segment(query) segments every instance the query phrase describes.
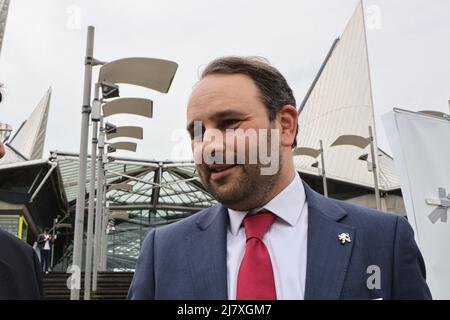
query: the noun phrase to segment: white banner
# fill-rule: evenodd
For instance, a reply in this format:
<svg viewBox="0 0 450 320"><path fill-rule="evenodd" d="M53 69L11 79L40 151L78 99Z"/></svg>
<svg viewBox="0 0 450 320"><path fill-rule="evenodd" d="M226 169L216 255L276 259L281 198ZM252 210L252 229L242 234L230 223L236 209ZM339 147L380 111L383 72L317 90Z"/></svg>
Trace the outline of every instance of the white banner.
<svg viewBox="0 0 450 320"><path fill-rule="evenodd" d="M417 242L425 259L427 271L427 280L434 299L450 299L450 223L448 217L450 213L450 118L446 119L398 109L394 109L394 111L383 115L383 121L393 154L396 170L401 180L401 187L407 213L408 219L414 230Z"/></svg>

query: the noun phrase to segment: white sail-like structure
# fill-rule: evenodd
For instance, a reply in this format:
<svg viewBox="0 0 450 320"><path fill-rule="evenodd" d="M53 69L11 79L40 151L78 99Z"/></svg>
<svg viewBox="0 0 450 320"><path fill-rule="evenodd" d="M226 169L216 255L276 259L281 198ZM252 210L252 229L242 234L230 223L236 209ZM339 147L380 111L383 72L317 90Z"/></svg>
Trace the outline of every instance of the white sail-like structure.
<svg viewBox="0 0 450 320"><path fill-rule="evenodd" d="M50 87L31 115L22 125L13 138L9 143L10 146L28 160L32 160L41 159L43 155L49 110L51 95L51 89Z"/></svg>
<svg viewBox="0 0 450 320"><path fill-rule="evenodd" d="M375 139L375 148L378 152L376 163L378 170L380 190L392 190L400 188L399 180L394 170L392 158L377 148L372 94L366 35L364 13L362 3L360 2L345 29L340 39L337 39L300 107L298 142L298 147L306 147L318 149L322 139L324 151L326 174L328 178L365 187L374 188L374 182L373 173L368 171L367 163L357 159L364 154L368 154L370 159L370 145L363 149L348 145L329 147L340 135L356 135L369 138L369 125L373 128ZM318 169L310 166L317 160L304 156L295 156L294 161L298 171L318 176Z"/></svg>
<svg viewBox="0 0 450 320"><path fill-rule="evenodd" d="M4 36L6 24L7 17L9 6L9 0L0 0L0 52L1 54L1 50Z"/></svg>

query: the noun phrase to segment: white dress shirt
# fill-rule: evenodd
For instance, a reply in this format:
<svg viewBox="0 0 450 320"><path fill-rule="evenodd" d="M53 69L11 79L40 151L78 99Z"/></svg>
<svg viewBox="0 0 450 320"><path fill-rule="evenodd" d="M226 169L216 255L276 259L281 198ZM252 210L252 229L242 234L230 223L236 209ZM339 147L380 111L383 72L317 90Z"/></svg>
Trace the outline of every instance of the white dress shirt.
<svg viewBox="0 0 450 320"><path fill-rule="evenodd" d="M268 203L262 208L271 212L277 216L276 220L262 239L270 254L274 275L277 298L285 300L293 299L304 300L306 269L308 208L304 188L299 175L296 173L292 182ZM240 265L245 253L246 243L245 229L242 223L247 213L245 212L228 209L230 222L227 234L227 260L228 298L233 301L236 297L237 280ZM252 211L257 213L260 209Z"/></svg>

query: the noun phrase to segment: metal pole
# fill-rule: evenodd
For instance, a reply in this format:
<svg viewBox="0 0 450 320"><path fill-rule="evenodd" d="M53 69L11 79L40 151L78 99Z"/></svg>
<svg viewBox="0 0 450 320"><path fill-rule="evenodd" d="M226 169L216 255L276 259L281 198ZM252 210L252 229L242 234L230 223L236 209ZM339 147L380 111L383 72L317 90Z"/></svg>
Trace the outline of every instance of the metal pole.
<svg viewBox="0 0 450 320"><path fill-rule="evenodd" d="M56 224L58 220L58 218L54 218L56 219L53 219L53 226L52 231L53 243L51 249L51 260L50 267L51 271L53 271L54 257L54 243L56 231Z"/></svg>
<svg viewBox="0 0 450 320"><path fill-rule="evenodd" d="M97 291L97 275L99 267L100 257L100 249L101 251L100 242L101 238L102 222L102 212L103 182L104 175L103 164L103 158L104 146L105 134L103 126L103 119L104 118L100 117L100 130L98 144L98 167L97 190L96 204L95 217L95 231L94 248L93 271L92 291Z"/></svg>
<svg viewBox="0 0 450 320"><path fill-rule="evenodd" d="M109 214L108 210L105 205L103 208L103 215L102 234L101 245L100 266L100 270L102 271L106 271L106 262L108 245L108 241L106 231L108 225L109 219Z"/></svg>
<svg viewBox="0 0 450 320"><path fill-rule="evenodd" d="M324 141L320 140L320 152L321 156L322 172L323 184L324 192L324 196L327 197L328 197L328 193L326 176L325 167L324 155L323 146L323 142Z"/></svg>
<svg viewBox="0 0 450 320"><path fill-rule="evenodd" d="M101 259L100 265L101 271L106 271L107 267L107 257L108 243L108 239L106 231L108 226L109 220L109 205L107 205L106 196L106 179L104 180L103 199L103 220L102 229L101 250L100 260Z"/></svg>
<svg viewBox="0 0 450 320"><path fill-rule="evenodd" d="M81 127L80 144L79 161L78 180L78 190L76 203L75 226L74 231L73 252L72 265L81 270L82 260L82 251L84 220L85 193L87 154L88 138L89 116L91 109L90 105L91 95L92 73L93 52L94 42L94 27L89 25L87 33L87 38L85 64L84 81ZM79 300L80 283L81 279L77 278L75 286L71 290L70 300Z"/></svg>
<svg viewBox="0 0 450 320"><path fill-rule="evenodd" d="M91 155L90 178L89 204L88 209L87 237L86 254L85 276L84 283L84 300L90 300L91 286L92 260L93 250L93 232L94 216L95 182L96 175L97 153L98 120L94 116L92 119L92 132ZM99 93L99 85L98 82L95 86L94 97L94 103L98 103Z"/></svg>
<svg viewBox="0 0 450 320"><path fill-rule="evenodd" d="M377 169L376 162L376 155L374 145L374 139L371 126L369 126L369 137L371 150L372 164L372 170L374 178L375 198L376 202L377 210L381 210L380 196L379 192L378 181Z"/></svg>

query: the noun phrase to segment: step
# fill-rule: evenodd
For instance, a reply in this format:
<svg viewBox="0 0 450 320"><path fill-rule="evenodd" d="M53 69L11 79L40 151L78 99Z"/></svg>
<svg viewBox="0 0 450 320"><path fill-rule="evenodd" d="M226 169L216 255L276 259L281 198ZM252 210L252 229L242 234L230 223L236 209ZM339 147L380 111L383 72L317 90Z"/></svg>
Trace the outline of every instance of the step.
<svg viewBox="0 0 450 320"><path fill-rule="evenodd" d="M128 292L134 275L132 272L99 272L98 275L97 291L91 293L91 299L106 300L122 300L127 299ZM51 300L66 300L70 299L70 291L67 287L67 280L72 274L61 272L52 272L44 275L44 283L43 283L45 294L45 298ZM84 295L84 272L81 276L80 300L82 300Z"/></svg>

